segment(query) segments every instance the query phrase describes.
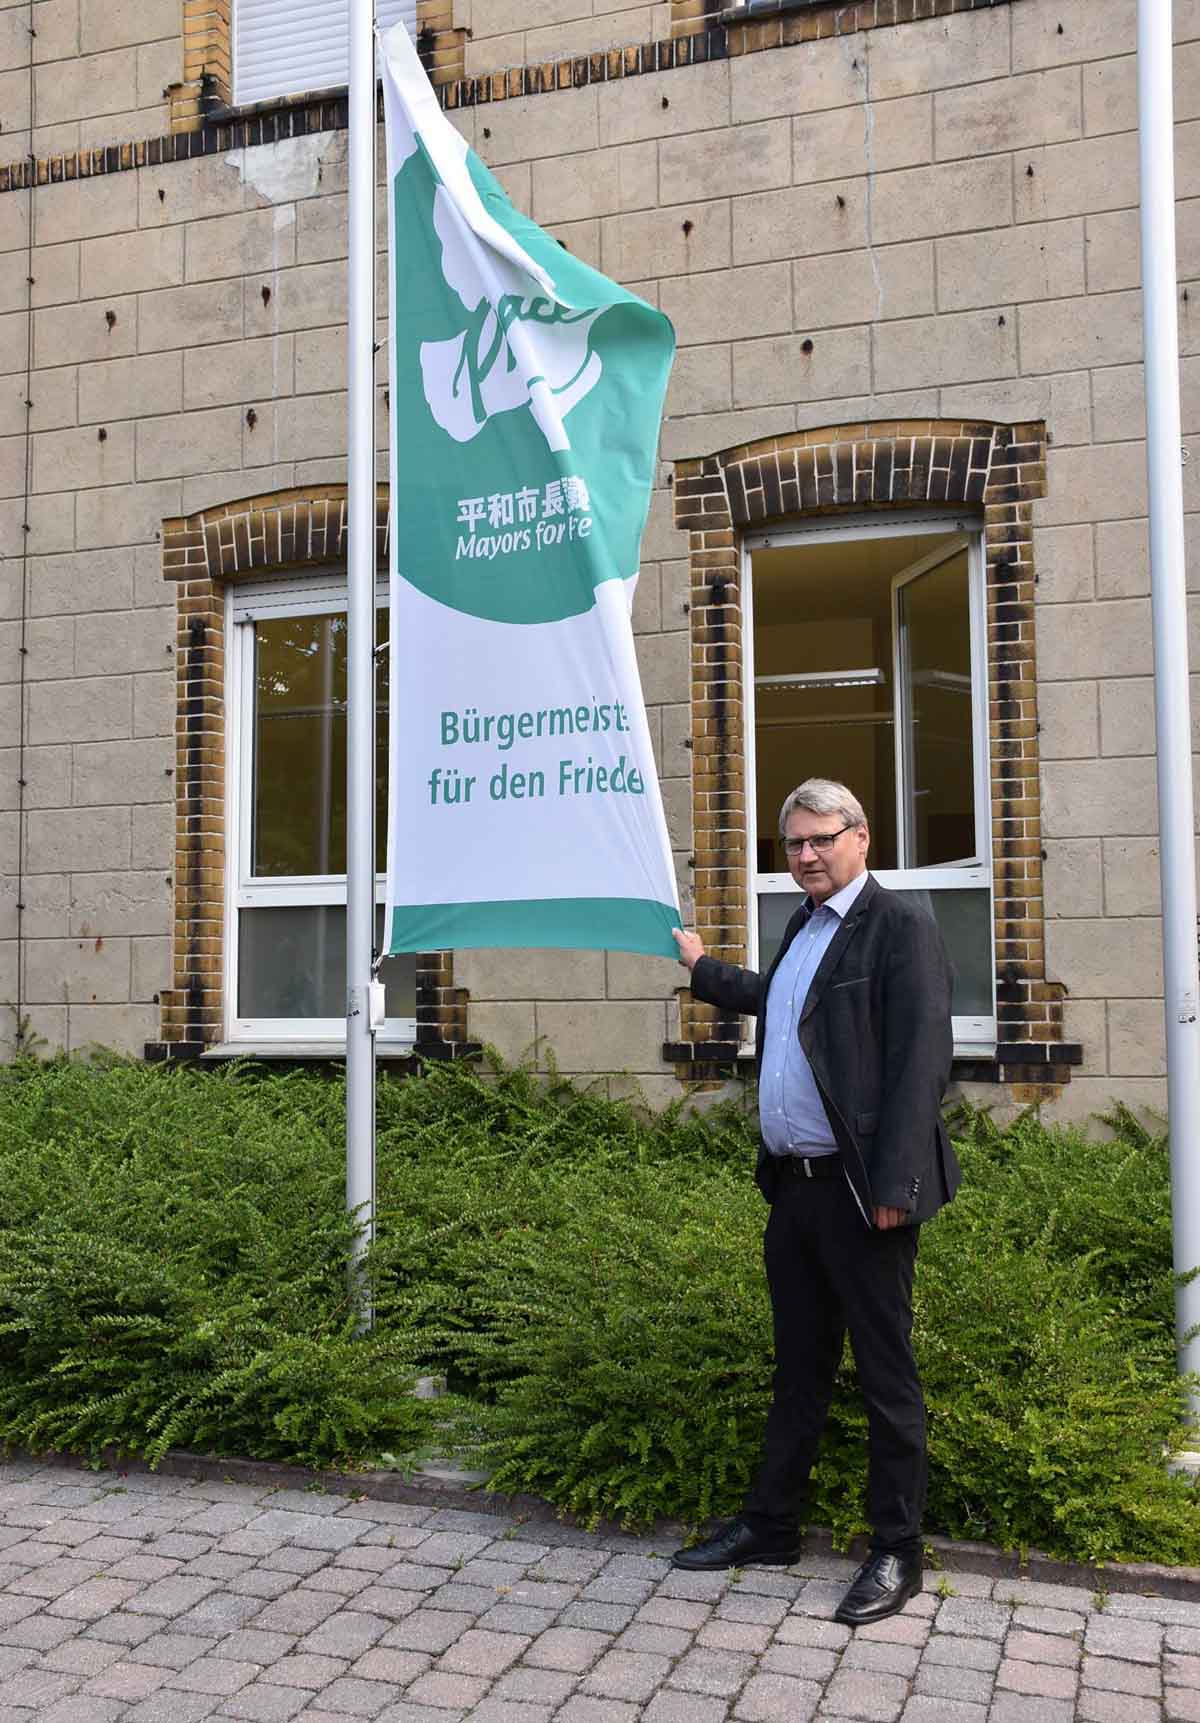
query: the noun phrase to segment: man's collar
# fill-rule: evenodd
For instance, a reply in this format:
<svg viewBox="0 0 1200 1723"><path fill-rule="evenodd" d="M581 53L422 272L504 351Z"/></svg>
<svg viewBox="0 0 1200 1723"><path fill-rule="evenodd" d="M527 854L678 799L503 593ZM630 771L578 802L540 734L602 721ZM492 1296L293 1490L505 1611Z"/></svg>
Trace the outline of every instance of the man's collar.
<svg viewBox="0 0 1200 1723"><path fill-rule="evenodd" d="M815 912L817 907L827 908L834 912L840 919L844 918L864 888L869 878L869 870L865 869L861 873L828 899L820 906L814 905L810 899L806 899L811 914Z"/></svg>

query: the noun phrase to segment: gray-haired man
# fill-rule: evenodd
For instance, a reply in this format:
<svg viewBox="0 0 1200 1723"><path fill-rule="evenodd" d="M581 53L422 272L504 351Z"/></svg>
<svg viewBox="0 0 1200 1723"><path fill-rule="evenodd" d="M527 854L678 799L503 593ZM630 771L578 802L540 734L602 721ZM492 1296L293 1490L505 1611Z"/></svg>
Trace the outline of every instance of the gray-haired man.
<svg viewBox="0 0 1200 1723"><path fill-rule="evenodd" d="M873 1530L871 1550L835 1615L857 1626L895 1613L921 1588L926 1455L924 1404L911 1343L912 1289L919 1225L952 1197L961 1176L939 1111L952 1058L950 967L936 925L910 898L884 889L866 871L870 834L862 805L844 785L811 778L789 795L779 816L790 872L806 895L787 927L779 953L765 975L707 958L695 933L675 932L696 999L756 1018L761 1143L756 1180L772 1207L763 1244L773 1312L776 1368L763 1459L741 1515L703 1544L675 1553L676 1566L702 1570L793 1561L798 1557L800 1514L848 1329L869 1421L868 1513Z"/></svg>

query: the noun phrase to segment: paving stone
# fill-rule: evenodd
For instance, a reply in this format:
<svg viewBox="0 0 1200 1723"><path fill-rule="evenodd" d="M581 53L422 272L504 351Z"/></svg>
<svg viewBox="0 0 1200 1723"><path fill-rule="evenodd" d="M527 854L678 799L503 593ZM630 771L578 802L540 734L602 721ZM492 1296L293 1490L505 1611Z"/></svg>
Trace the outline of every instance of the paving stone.
<svg viewBox="0 0 1200 1723"><path fill-rule="evenodd" d="M1172 1686L1165 1688L1163 1710L1168 1723L1200 1723L1200 1692L1191 1688Z"/></svg>
<svg viewBox="0 0 1200 1723"><path fill-rule="evenodd" d="M262 1609L262 1600L254 1597L243 1597L225 1590L215 1590L195 1608L175 1618L173 1624L179 1631L212 1637L220 1637L241 1627L256 1617Z"/></svg>
<svg viewBox="0 0 1200 1723"><path fill-rule="evenodd" d="M389 1682L402 1687L432 1666L432 1659L428 1653L391 1649L378 1646L366 1652L351 1665L345 1673L364 1680ZM272 1669L272 1679L281 1679L278 1665Z"/></svg>
<svg viewBox="0 0 1200 1723"><path fill-rule="evenodd" d="M1157 1623L1140 1621L1126 1617L1116 1617L1105 1614L1091 1614L1087 1623L1084 1644L1088 1652L1098 1655L1156 1664L1161 1656L1164 1628Z"/></svg>
<svg viewBox="0 0 1200 1723"><path fill-rule="evenodd" d="M995 1582L988 1576L965 1571L939 1568L933 1571L927 1571L924 1582L926 1589L925 1595L931 1594L939 1600L950 1595L969 1598L988 1599L992 1597Z"/></svg>
<svg viewBox="0 0 1200 1723"><path fill-rule="evenodd" d="M160 1690L125 1712L122 1723L198 1723L212 1714L212 1696L191 1694L173 1690Z"/></svg>
<svg viewBox="0 0 1200 1723"><path fill-rule="evenodd" d="M279 1570L251 1566L223 1578L228 1590L234 1594L271 1600L281 1595L296 1584L295 1576ZM223 1558L227 1560L235 1560L238 1558Z"/></svg>
<svg viewBox="0 0 1200 1723"><path fill-rule="evenodd" d="M286 1723L306 1705L309 1696L304 1691L275 1685L268 1680L263 1680L247 1686L238 1693L221 1704L215 1715L247 1719L251 1723Z"/></svg>
<svg viewBox="0 0 1200 1723"><path fill-rule="evenodd" d="M727 1593L720 1601L716 1609L716 1616L727 1620L774 1627L784 1619L788 1612L789 1600L768 1595L747 1594L739 1590Z"/></svg>
<svg viewBox="0 0 1200 1723"><path fill-rule="evenodd" d="M73 1635L78 1629L78 1622L43 1614L35 1614L5 1629L0 1635L0 1645L43 1651L51 1649ZM96 1625L102 1627L107 1624L102 1617Z"/></svg>
<svg viewBox="0 0 1200 1723"><path fill-rule="evenodd" d="M841 1668L833 1677L825 1691L822 1701L822 1713L870 1720L874 1723L890 1723L899 1717L908 1696L908 1682L900 1676L866 1670Z"/></svg>
<svg viewBox="0 0 1200 1723"><path fill-rule="evenodd" d="M378 1615L391 1622L397 1622L420 1608L425 1601L426 1594L396 1589L371 1582L352 1591L356 1611ZM319 1587L327 1576L323 1574L313 1576L307 1583Z"/></svg>
<svg viewBox="0 0 1200 1723"><path fill-rule="evenodd" d="M839 1649L845 1646L852 1636L850 1628L837 1622L791 1613L781 1622L775 1632L775 1639L782 1643L810 1646L828 1649Z"/></svg>
<svg viewBox="0 0 1200 1723"><path fill-rule="evenodd" d="M636 1612L635 1621L695 1631L707 1621L711 1613L711 1605L664 1597L660 1593L650 1599Z"/></svg>
<svg viewBox="0 0 1200 1723"><path fill-rule="evenodd" d="M492 1694L483 1699L470 1713L471 1723L549 1723L554 1709L548 1705L531 1705L509 1701Z"/></svg>
<svg viewBox="0 0 1200 1723"><path fill-rule="evenodd" d="M1109 1599L1106 1612L1114 1617L1125 1616L1167 1624L1200 1627L1200 1603L1177 1599L1155 1598L1132 1593L1114 1593Z"/></svg>
<svg viewBox="0 0 1200 1723"><path fill-rule="evenodd" d="M813 1579L806 1582L791 1607L791 1612L812 1615L825 1619L830 1619L845 1593L846 1587L842 1582L835 1582L822 1579Z"/></svg>
<svg viewBox="0 0 1200 1723"><path fill-rule="evenodd" d="M400 1696L400 1687L396 1683L346 1676L336 1680L320 1693L320 1705L337 1713L352 1717L375 1718L386 1706Z"/></svg>
<svg viewBox="0 0 1200 1723"><path fill-rule="evenodd" d="M465 1614L422 1607L411 1613L402 1621L389 1629L382 1642L387 1648L408 1649L439 1655L474 1624L474 1617Z"/></svg>
<svg viewBox="0 0 1200 1723"><path fill-rule="evenodd" d="M113 1723L127 1711L123 1701L91 1695L77 1694L60 1700L46 1708L39 1708L37 1714L40 1723Z"/></svg>
<svg viewBox="0 0 1200 1723"><path fill-rule="evenodd" d="M223 1696L234 1694L261 1673L259 1664L210 1655L196 1660L184 1669L171 1675L167 1683L171 1688Z"/></svg>
<svg viewBox="0 0 1200 1723"><path fill-rule="evenodd" d="M1037 1664L1006 1657L1001 1662L997 1675L997 1688L1054 1699L1074 1699L1078 1683L1078 1677L1074 1669L1050 1664Z"/></svg>
<svg viewBox="0 0 1200 1723"><path fill-rule="evenodd" d="M428 1595L428 1600L440 1608L465 1611L477 1616L481 1615L497 1601L494 1589L468 1586L452 1580L444 1584Z"/></svg>
<svg viewBox="0 0 1200 1723"><path fill-rule="evenodd" d="M77 1637L65 1641L41 1656L40 1667L64 1673L92 1677L125 1658L125 1648L85 1638ZM5 1658L10 1655L14 1660L23 1657L28 1661L28 1655L15 1650L10 1653L0 1652L0 1679L23 1665L15 1661L10 1666L6 1666Z"/></svg>
<svg viewBox="0 0 1200 1723"><path fill-rule="evenodd" d="M636 1610L631 1606L593 1602L589 1603L577 1602L567 1606L560 1618L564 1625L617 1634L633 1619Z"/></svg>
<svg viewBox="0 0 1200 1723"><path fill-rule="evenodd" d="M772 1644L758 1660L759 1671L781 1674L819 1681L827 1680L839 1665L840 1657L837 1651L799 1644L777 1643Z"/></svg>
<svg viewBox="0 0 1200 1723"><path fill-rule="evenodd" d="M1000 1642L955 1635L934 1633L924 1649L922 1664L942 1664L994 1671L998 1667L1002 1654Z"/></svg>
<svg viewBox="0 0 1200 1723"><path fill-rule="evenodd" d="M1157 1700L1115 1692L1085 1688L1078 1695L1075 1716L1078 1723L1160 1723L1162 1708Z"/></svg>
<svg viewBox="0 0 1200 1723"><path fill-rule="evenodd" d="M171 1618L181 1615L192 1608L216 1589L216 1582L206 1578L175 1575L149 1585L130 1601L127 1608L134 1614L161 1616Z"/></svg>
<svg viewBox="0 0 1200 1723"><path fill-rule="evenodd" d="M1200 1655L1200 1629L1190 1628L1174 1624L1166 1624L1164 1632L1164 1644L1168 1650L1193 1655Z"/></svg>
<svg viewBox="0 0 1200 1723"><path fill-rule="evenodd" d="M1022 1579L996 1581L993 1594L996 1602L1044 1607L1085 1615L1094 1611L1094 1594L1086 1589L1046 1582Z"/></svg>
<svg viewBox="0 0 1200 1723"><path fill-rule="evenodd" d="M530 1576L556 1581L585 1583L604 1566L608 1558L604 1551L566 1547L562 1547L552 1551L538 1562L535 1572Z"/></svg>
<svg viewBox="0 0 1200 1723"><path fill-rule="evenodd" d="M304 1638L299 1646L302 1651L335 1657L354 1658L379 1641L392 1624L382 1616L354 1610L341 1610Z"/></svg>
<svg viewBox="0 0 1200 1723"><path fill-rule="evenodd" d="M296 1636L311 1633L339 1608L336 1596L309 1590L298 1589L286 1596L267 1605L252 1618L254 1627L262 1631L287 1633Z"/></svg>
<svg viewBox="0 0 1200 1723"><path fill-rule="evenodd" d="M420 1545L421 1562L431 1565L452 1568L460 1567L478 1555L495 1540L485 1535L453 1532L432 1532Z"/></svg>
<svg viewBox="0 0 1200 1723"><path fill-rule="evenodd" d="M1185 1655L1172 1651L1164 1655L1162 1667L1163 1679L1170 1683L1200 1689L1200 1650L1194 1655Z"/></svg>
<svg viewBox="0 0 1200 1723"><path fill-rule="evenodd" d="M162 1617L133 1615L123 1611L99 1619L89 1624L86 1631L89 1636L134 1648L158 1633L162 1626Z"/></svg>
<svg viewBox="0 0 1200 1723"><path fill-rule="evenodd" d="M1083 1658L1082 1681L1085 1686L1110 1691L1158 1698L1162 1690L1162 1677L1158 1666L1131 1662L1123 1659L1099 1657L1088 1654Z"/></svg>
<svg viewBox="0 0 1200 1723"><path fill-rule="evenodd" d="M576 1685L576 1677L572 1673L542 1668L533 1668L520 1664L508 1670L492 1689L493 1696L533 1704L557 1705L567 1698Z"/></svg>
<svg viewBox="0 0 1200 1723"><path fill-rule="evenodd" d="M743 1689L734 1707L733 1716L751 1723L784 1723L806 1723L814 1714L821 1699L821 1687L815 1682L780 1673L767 1672L753 1675Z"/></svg>
<svg viewBox="0 0 1200 1723"><path fill-rule="evenodd" d="M695 1637L696 1644L707 1648L762 1653L771 1641L772 1631L770 1626L730 1620L715 1614Z"/></svg>
<svg viewBox="0 0 1200 1723"><path fill-rule="evenodd" d="M669 1680L670 1685L719 1697L733 1696L753 1672L754 1661L750 1654L697 1648L687 1652L672 1671Z"/></svg>
<svg viewBox="0 0 1200 1723"><path fill-rule="evenodd" d="M524 1654L524 1661L533 1666L583 1673L611 1646L611 1636L601 1632L561 1625L550 1628L533 1642Z"/></svg>
<svg viewBox="0 0 1200 1723"><path fill-rule="evenodd" d="M994 1684L994 1673L990 1670L936 1663L932 1664L922 1661L914 1679L914 1693L934 1698L963 1701L986 1705L991 1700Z"/></svg>
<svg viewBox="0 0 1200 1723"><path fill-rule="evenodd" d="M868 1639L856 1634L842 1656L842 1668L858 1668L903 1676L910 1679L916 1670L921 1653L917 1646Z"/></svg>
<svg viewBox="0 0 1200 1723"><path fill-rule="evenodd" d="M447 1571L443 1568L411 1561L401 1561L391 1565L384 1573L385 1582L393 1588L429 1592L445 1583Z"/></svg>
<svg viewBox="0 0 1200 1723"><path fill-rule="evenodd" d="M592 1668L585 1679L583 1689L586 1693L645 1703L662 1683L671 1667L669 1657L633 1651L613 1649L606 1652Z"/></svg>
<svg viewBox="0 0 1200 1723"><path fill-rule="evenodd" d="M680 1598L688 1600L713 1602L722 1597L729 1587L728 1575L724 1572L704 1573L672 1569L658 1587L658 1596Z"/></svg>
<svg viewBox="0 0 1200 1723"><path fill-rule="evenodd" d="M901 1715L901 1723L984 1723L988 1716L987 1708L983 1705L959 1700L923 1695L916 1695L909 1699Z"/></svg>
<svg viewBox="0 0 1200 1723"><path fill-rule="evenodd" d="M931 1627L930 1618L904 1612L878 1622L867 1624L854 1630L855 1641L878 1640L896 1644L923 1647L929 1638Z"/></svg>
<svg viewBox="0 0 1200 1723"><path fill-rule="evenodd" d="M642 1714L644 1723L724 1723L728 1709L725 1699L707 1698L691 1693L681 1693L665 1690L656 1696Z"/></svg>
<svg viewBox="0 0 1200 1723"><path fill-rule="evenodd" d="M439 1669L492 1678L499 1676L531 1642L528 1636L493 1632L471 1627L443 1655L438 1664Z"/></svg>
<svg viewBox="0 0 1200 1723"><path fill-rule="evenodd" d="M341 1562L357 1551L357 1546L353 1546L348 1550L333 1552L303 1548L284 1544L261 1557L260 1563L262 1567L304 1576L320 1571L333 1561Z"/></svg>
<svg viewBox="0 0 1200 1723"><path fill-rule="evenodd" d="M998 1640L1003 1638L1011 1623L1011 1610L1002 1604L969 1598L949 1598L943 1602L935 1618L935 1627L938 1632L980 1637Z"/></svg>
<svg viewBox="0 0 1200 1723"><path fill-rule="evenodd" d="M467 1708L476 1705L486 1692L489 1684L486 1680L465 1674L436 1670L431 1670L415 1679L405 1697L430 1706Z"/></svg>
<svg viewBox="0 0 1200 1723"><path fill-rule="evenodd" d="M1049 1663L1071 1668L1078 1667L1081 1653L1078 1641L1065 1637L1014 1629L1004 1642L1004 1654L1006 1658L1038 1663Z"/></svg>
<svg viewBox="0 0 1200 1723"><path fill-rule="evenodd" d="M14 1706L37 1707L47 1706L75 1690L79 1684L77 1677L61 1673L28 1668L0 1683L0 1704Z"/></svg>
<svg viewBox="0 0 1200 1723"><path fill-rule="evenodd" d="M422 1593L401 1593L372 1584L375 1576L365 1571L325 1566L313 1574L305 1576L300 1583L308 1589L331 1592L343 1598L354 1597L369 1590L392 1600L392 1613L403 1614L421 1602ZM286 1585L296 1583L294 1577L280 1573L276 1577ZM366 1607L376 1608L375 1604Z"/></svg>
<svg viewBox="0 0 1200 1723"><path fill-rule="evenodd" d="M579 1695L575 1695L555 1714L555 1723L634 1723L641 1713L637 1706L622 1701Z"/></svg>
<svg viewBox="0 0 1200 1723"><path fill-rule="evenodd" d="M988 1714L988 1723L1074 1723L1074 1701L1067 1699L1055 1698L1005 1691L996 1693Z"/></svg>
<svg viewBox="0 0 1200 1723"><path fill-rule="evenodd" d="M532 1638L554 1623L555 1612L505 1600L496 1605L479 1618L477 1624L480 1628L496 1631L523 1634Z"/></svg>
<svg viewBox="0 0 1200 1723"><path fill-rule="evenodd" d="M157 1691L172 1677L173 1672L161 1666L119 1660L89 1680L82 1691L104 1698L136 1702Z"/></svg>
<svg viewBox="0 0 1200 1723"><path fill-rule="evenodd" d="M275 1631L264 1630L256 1626L236 1631L221 1642L221 1655L268 1665L289 1653L295 1644L295 1637ZM206 1646L207 1652L212 1646Z"/></svg>
<svg viewBox="0 0 1200 1723"><path fill-rule="evenodd" d="M136 1648L136 1662L171 1669L181 1669L199 1657L207 1655L212 1651L212 1641L206 1637L182 1634L169 1630L160 1630L142 1641ZM223 1655L228 1655L228 1640L223 1647Z"/></svg>
<svg viewBox="0 0 1200 1723"><path fill-rule="evenodd" d="M1087 1618L1081 1613L1056 1609L1035 1605L1020 1605L1014 1610L1013 1619L1014 1628L1045 1634L1082 1636Z"/></svg>

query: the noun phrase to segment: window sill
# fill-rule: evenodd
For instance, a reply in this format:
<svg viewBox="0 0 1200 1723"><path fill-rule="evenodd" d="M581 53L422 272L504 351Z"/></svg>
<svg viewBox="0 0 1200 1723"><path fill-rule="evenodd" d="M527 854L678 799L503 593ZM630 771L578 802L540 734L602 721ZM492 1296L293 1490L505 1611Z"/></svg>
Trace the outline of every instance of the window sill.
<svg viewBox="0 0 1200 1723"><path fill-rule="evenodd" d="M727 25L751 22L779 14L812 10L822 5L833 5L836 0L750 0L750 4L738 6L728 4L718 15L718 22Z"/></svg>
<svg viewBox="0 0 1200 1723"><path fill-rule="evenodd" d="M228 1060L239 1057L249 1057L257 1059L307 1060L327 1061L345 1059L345 1041L322 1040L302 1041L254 1040L225 1041L207 1048L199 1057L204 1061ZM376 1059L412 1059L415 1049L415 1042L380 1041L376 1039Z"/></svg>

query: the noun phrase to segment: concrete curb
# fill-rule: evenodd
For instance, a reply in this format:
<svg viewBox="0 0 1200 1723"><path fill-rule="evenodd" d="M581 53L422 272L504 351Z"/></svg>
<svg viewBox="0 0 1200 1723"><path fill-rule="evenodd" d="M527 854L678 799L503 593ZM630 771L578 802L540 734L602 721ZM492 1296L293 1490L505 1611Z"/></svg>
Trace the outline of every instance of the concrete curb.
<svg viewBox="0 0 1200 1723"><path fill-rule="evenodd" d="M549 1502L530 1494L502 1495L484 1489L479 1474L432 1467L412 1473L321 1470L268 1461L216 1458L170 1450L156 1469L161 1475L205 1481L230 1481L263 1487L302 1490L314 1487L365 1499L509 1518L555 1528L554 1544L589 1543L596 1536L636 1548L650 1539L674 1546L684 1541L685 1529L678 1522L656 1521L649 1532L636 1536L611 1520L584 1529L574 1516L558 1513ZM929 1536L926 1540L936 1570L970 1572L997 1580L1030 1581L1079 1588L1095 1593L1131 1593L1200 1603L1200 1568L1142 1563L1095 1563L1060 1560L1036 1550L1008 1552L986 1544ZM828 1530L810 1527L805 1539L805 1553L820 1557L839 1556ZM107 1451L102 1457L106 1469L144 1474L152 1469L144 1461L119 1458ZM32 1455L21 1452L19 1457L47 1465L78 1468L85 1464L77 1455L61 1454ZM861 1556L866 1543L855 1539L849 1553Z"/></svg>

